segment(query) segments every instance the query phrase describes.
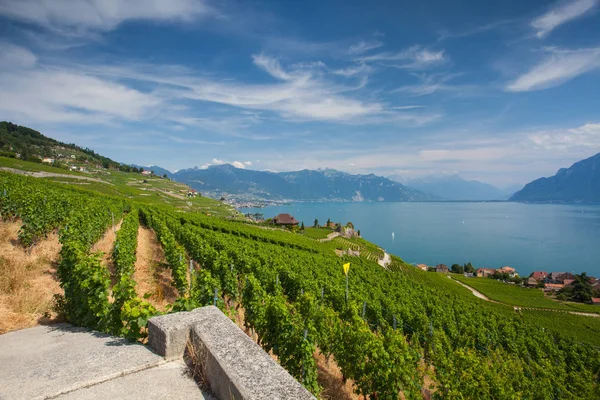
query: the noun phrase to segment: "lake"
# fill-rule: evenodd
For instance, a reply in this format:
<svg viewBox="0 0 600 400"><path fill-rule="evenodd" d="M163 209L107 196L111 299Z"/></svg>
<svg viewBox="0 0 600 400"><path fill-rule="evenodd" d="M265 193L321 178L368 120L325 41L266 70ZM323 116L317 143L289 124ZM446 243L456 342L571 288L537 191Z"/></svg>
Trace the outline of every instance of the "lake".
<svg viewBox="0 0 600 400"><path fill-rule="evenodd" d="M364 238L377 244L391 253L399 256L409 263L424 263L429 265L471 262L476 268L483 267L497 268L506 265L516 268L522 276L536 270L574 272L579 273L585 271L590 275L600 276L600 205L527 204L503 202L440 202L418 203L399 202L357 203L300 203L256 209L240 209L244 213L262 213L266 219L281 213L289 213L307 226L312 226L316 217L323 226L329 217L334 222L352 222Z"/></svg>

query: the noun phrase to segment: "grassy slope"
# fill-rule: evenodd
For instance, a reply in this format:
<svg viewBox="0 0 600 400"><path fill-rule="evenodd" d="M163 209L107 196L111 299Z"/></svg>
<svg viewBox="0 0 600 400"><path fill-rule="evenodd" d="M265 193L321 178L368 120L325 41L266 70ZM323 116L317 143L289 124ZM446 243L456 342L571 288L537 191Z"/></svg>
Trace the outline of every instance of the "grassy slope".
<svg viewBox="0 0 600 400"><path fill-rule="evenodd" d="M511 305L526 307L544 308L558 310L600 313L600 307L596 307L591 305L568 302L559 302L546 297L541 289L525 288L508 284L487 278L466 278L462 275L456 274L452 277L476 289L491 299L497 301Z"/></svg>
<svg viewBox="0 0 600 400"><path fill-rule="evenodd" d="M307 237L315 239L323 239L333 232L331 229L324 228L320 228L306 227L305 230L304 235Z"/></svg>
<svg viewBox="0 0 600 400"><path fill-rule="evenodd" d="M108 171L91 169L86 173L72 171L47 165L8 158L0 157L0 167L5 167L32 172L47 172L72 176L79 176L98 179L103 182L96 182L66 177L56 177L40 178L59 183L72 185L110 195L123 196L144 204L153 205L168 204L187 211L201 212L217 216L241 216L238 212L230 206L206 197L187 198L180 191L189 189L187 185L154 176L143 176L138 173L128 173L112 170Z"/></svg>

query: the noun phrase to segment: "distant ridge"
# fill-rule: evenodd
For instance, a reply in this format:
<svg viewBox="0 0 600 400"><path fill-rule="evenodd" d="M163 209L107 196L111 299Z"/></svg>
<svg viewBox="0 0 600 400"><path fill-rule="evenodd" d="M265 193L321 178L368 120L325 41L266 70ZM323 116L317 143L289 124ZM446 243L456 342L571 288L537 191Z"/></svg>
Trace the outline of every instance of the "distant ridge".
<svg viewBox="0 0 600 400"><path fill-rule="evenodd" d="M511 201L534 202L600 202L600 153L575 163L569 168L561 168L554 176L545 178L540 178L529 183L521 190L514 194L510 199Z"/></svg>
<svg viewBox="0 0 600 400"><path fill-rule="evenodd" d="M506 200L512 192L503 191L489 184L473 180L466 180L456 174L450 175L432 175L420 178L405 178L394 174L388 178L420 191L428 193L447 200L459 201L496 200Z"/></svg>
<svg viewBox="0 0 600 400"><path fill-rule="evenodd" d="M365 175L354 175L332 169L318 170L306 170L277 173L236 168L228 163L209 167L205 169L194 168L181 170L173 175L173 179L187 184L203 193L215 197L227 194L238 198L242 196L249 199L315 201L424 201L439 200L439 198L405 186L401 184L373 174Z"/></svg>

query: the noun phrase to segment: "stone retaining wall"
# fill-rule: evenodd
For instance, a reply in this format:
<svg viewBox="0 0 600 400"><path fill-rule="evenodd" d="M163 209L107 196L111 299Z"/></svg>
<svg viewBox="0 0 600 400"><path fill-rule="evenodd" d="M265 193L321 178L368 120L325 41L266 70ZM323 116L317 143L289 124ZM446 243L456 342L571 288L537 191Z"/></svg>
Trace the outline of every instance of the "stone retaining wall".
<svg viewBox="0 0 600 400"><path fill-rule="evenodd" d="M149 344L155 352L169 360L182 358L188 344L192 345L196 354L200 355L204 377L213 392L222 400L239 399L265 400L290 399L316 399L305 388L290 375L216 307L208 306L188 312L181 312L155 317L149 320Z"/></svg>

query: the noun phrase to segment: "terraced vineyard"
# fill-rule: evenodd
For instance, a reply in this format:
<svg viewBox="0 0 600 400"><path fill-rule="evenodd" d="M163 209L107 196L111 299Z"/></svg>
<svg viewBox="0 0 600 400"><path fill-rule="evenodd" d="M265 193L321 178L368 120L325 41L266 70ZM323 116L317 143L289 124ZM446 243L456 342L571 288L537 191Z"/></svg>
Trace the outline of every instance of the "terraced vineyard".
<svg viewBox="0 0 600 400"><path fill-rule="evenodd" d="M560 313L515 313L511 307L482 301L444 275L422 272L393 256L389 271L376 264L382 250L366 241L342 239L325 243L291 232L261 229L248 224L183 211L174 207L137 202L126 197L101 194L86 188L66 186L0 172L0 210L3 220L20 219L23 223L22 246L33 246L49 232L58 230L62 246L58 274L64 294L57 305L67 319L75 324L143 341L147 319L157 313L155 306L137 294L133 278L137 244L136 235L139 223L152 229L160 241L177 295L169 310L187 310L213 303L236 320L243 309L243 322L264 349L272 352L286 369L317 396L321 390L315 355L321 353L339 367L344 378L352 381L355 392L374 399L415 398L423 398L425 393L439 399L514 398L545 399L595 399L599 397L600 345L600 319L569 315L564 325ZM113 273L90 248L114 222L123 219L112 248ZM361 257L336 256L335 247L361 248ZM341 264L351 262L347 294Z"/></svg>

